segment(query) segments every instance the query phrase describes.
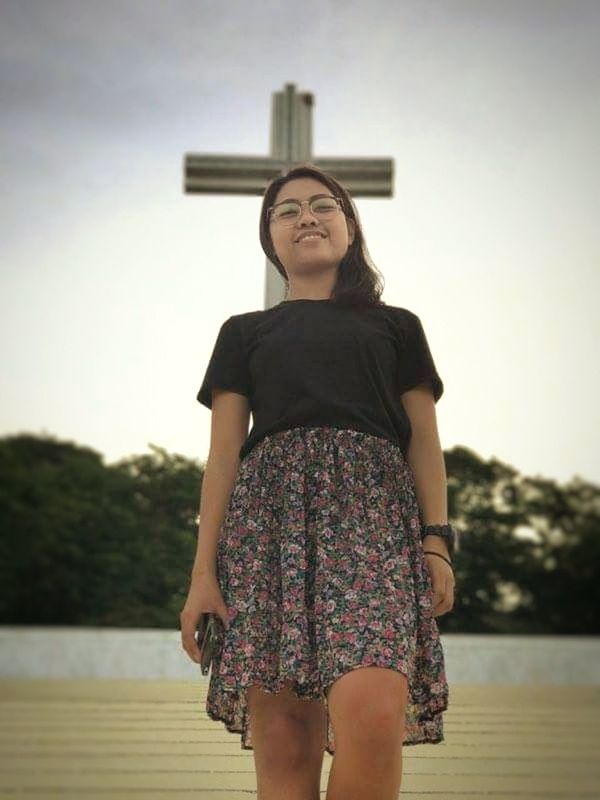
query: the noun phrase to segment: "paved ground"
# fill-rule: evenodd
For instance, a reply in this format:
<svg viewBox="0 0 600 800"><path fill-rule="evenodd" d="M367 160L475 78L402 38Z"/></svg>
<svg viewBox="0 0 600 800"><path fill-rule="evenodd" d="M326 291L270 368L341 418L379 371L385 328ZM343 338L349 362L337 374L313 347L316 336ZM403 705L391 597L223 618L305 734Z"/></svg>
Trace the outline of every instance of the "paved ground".
<svg viewBox="0 0 600 800"><path fill-rule="evenodd" d="M253 800L257 794L252 751L241 750L239 737L205 716L205 682L98 680L4 680L0 682L0 798L103 800L127 800L138 797L144 800ZM445 715L445 743L404 748L404 773L401 797L446 800L503 800L600 798L600 773L598 736L600 729L600 687L479 687L451 686L451 707ZM332 755L325 753L320 796L324 799Z"/></svg>

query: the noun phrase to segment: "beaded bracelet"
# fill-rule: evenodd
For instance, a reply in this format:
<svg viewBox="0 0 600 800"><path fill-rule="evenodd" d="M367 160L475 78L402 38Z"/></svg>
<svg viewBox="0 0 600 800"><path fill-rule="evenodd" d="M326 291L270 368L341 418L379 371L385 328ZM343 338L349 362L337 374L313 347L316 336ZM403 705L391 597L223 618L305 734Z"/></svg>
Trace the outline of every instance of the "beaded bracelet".
<svg viewBox="0 0 600 800"><path fill-rule="evenodd" d="M422 551L426 554L431 554L436 555L441 558L453 569L452 562L443 555L434 551Z"/></svg>

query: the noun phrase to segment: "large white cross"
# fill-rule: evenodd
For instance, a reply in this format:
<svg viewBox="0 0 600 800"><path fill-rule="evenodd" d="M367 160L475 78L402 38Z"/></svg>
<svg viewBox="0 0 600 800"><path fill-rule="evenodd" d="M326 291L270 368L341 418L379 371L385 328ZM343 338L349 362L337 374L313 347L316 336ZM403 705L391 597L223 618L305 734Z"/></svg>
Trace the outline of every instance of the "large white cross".
<svg viewBox="0 0 600 800"><path fill-rule="evenodd" d="M332 175L343 184L352 196L381 197L392 197L393 160L388 158L312 158L312 111L314 99L311 93L296 93L295 83L286 83L283 92L272 92L270 156L234 156L186 153L184 157L184 193L263 195L269 181L301 162L309 162ZM270 260L266 258L265 297L265 309L284 299L285 283Z"/></svg>

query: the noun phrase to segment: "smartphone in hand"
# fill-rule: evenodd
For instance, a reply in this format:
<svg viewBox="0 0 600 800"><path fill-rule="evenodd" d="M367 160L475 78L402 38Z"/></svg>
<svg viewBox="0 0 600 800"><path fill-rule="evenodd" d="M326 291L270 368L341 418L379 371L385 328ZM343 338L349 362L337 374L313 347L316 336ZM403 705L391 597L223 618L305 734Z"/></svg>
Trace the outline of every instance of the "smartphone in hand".
<svg viewBox="0 0 600 800"><path fill-rule="evenodd" d="M197 628L196 636L196 640L200 653L200 664L202 675L208 675L214 653L216 634L216 626L215 615L210 612L203 612L200 617Z"/></svg>

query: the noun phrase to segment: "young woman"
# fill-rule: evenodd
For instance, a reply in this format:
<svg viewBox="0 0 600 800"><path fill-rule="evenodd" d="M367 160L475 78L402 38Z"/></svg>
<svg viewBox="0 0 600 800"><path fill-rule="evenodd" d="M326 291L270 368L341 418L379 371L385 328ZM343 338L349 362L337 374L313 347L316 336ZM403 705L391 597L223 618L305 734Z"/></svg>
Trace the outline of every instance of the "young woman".
<svg viewBox="0 0 600 800"><path fill-rule="evenodd" d="M241 748L254 750L259 800L318 800L324 749L333 755L326 800L393 800L401 784L402 745L443 742L443 719L449 694L436 616L452 610L454 533L447 523L446 473L434 406L444 391L419 318L413 311L380 301L381 285L368 256L356 209L348 192L332 176L306 163L273 180L265 190L260 219L260 244L287 284L287 299L270 308L231 316L222 324L197 399L212 410L210 450L202 485L199 519L199 541L188 598L181 614L182 645L193 661L200 658L194 635L201 612L213 612L220 623L206 704L207 714L241 736Z"/></svg>

